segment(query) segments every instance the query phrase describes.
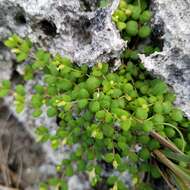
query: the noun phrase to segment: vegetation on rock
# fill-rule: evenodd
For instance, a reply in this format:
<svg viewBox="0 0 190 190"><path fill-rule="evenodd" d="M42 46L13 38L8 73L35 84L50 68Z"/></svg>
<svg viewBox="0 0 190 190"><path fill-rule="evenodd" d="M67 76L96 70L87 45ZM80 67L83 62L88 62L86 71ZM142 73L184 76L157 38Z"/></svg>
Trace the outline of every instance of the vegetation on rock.
<svg viewBox="0 0 190 190"><path fill-rule="evenodd" d="M129 172L131 176L132 186L139 190L147 190L152 188L148 181L141 177L145 173L153 178L158 178L163 177L170 180L169 185L173 184L175 179L178 186L182 189L187 189L190 183L189 168L189 157L190 151L189 140L189 121L183 117L183 113L173 105L175 96L164 82L158 79L153 79L145 69L138 59L138 53L150 54L159 49L152 45L143 45L142 41L151 35L151 30L149 24L152 14L148 9L148 4L146 0L130 1L121 0L118 9L113 15L113 19L121 32L121 36L129 42L129 47L124 52L122 57L123 64L119 67L117 71L113 72L111 63L98 63L91 68L86 65L80 67L73 63L69 58L58 55L53 56L49 53L41 49L35 50L32 45L29 39L22 39L15 34L4 43L16 56L16 60L19 62L27 61L23 78L25 81L32 80L39 73L43 73L43 83L35 84L31 100L31 109L33 109L33 116L37 118L42 114L42 107L47 106L47 117L56 117L58 122L59 127L54 135L50 134L45 126L39 126L36 132L42 141L50 141L54 150L62 146L67 146L72 149L73 145L77 145L70 155L68 159L63 160L57 168L60 178L54 178L49 180L48 185L55 186L63 190L67 189L66 182L62 179L84 171L88 174L90 181L93 186L105 179L103 166L122 174L124 172ZM7 96L10 93L14 92L16 110L19 113L23 111L25 106L25 96L26 94L24 85L18 84L13 91L10 81L3 81L1 86L0 93L1 97ZM129 188L119 176L120 175L111 175L106 178L108 189L116 190L124 190ZM160 166L160 162L165 165L166 171ZM44 184L42 189L47 188ZM170 173L171 178L166 174Z"/></svg>

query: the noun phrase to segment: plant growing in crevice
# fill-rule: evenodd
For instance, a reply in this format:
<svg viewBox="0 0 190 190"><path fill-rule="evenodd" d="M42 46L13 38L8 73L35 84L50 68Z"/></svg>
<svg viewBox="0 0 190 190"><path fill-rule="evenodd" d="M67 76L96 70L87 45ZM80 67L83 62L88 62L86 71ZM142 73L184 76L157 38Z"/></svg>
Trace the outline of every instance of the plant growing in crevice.
<svg viewBox="0 0 190 190"><path fill-rule="evenodd" d="M123 39L127 40L128 44L128 48L124 52L122 57L124 63L129 63L133 60L133 64L139 65L138 53L143 53L147 55L161 50L157 46L159 41L153 37L151 37L151 29L149 23L152 17L152 13L148 9L149 1L143 0L132 0L124 1L126 0L121 0L118 9L113 16L113 20L116 24L120 32ZM158 151L160 150L153 151L155 156L165 165L170 168L170 173L172 170L172 174L168 178L172 179L172 175L174 175L177 181L172 180L172 183L177 184L179 189L188 189L189 179L184 182L183 180L188 178L178 179L180 170L175 164L172 165L169 160L166 161L167 157L174 160L188 168L189 161L188 156L185 156L184 153L186 143L185 139L187 140L187 135L184 139L183 135L178 126L174 125L170 123L161 123L165 129L165 137L163 137L155 131L150 131L150 136L157 140L159 142L165 147L175 152L166 151L162 152ZM167 110L168 106L168 103L165 103L164 108L162 106L158 100L154 107L155 111L160 112L164 109L170 112L171 110ZM177 121L183 117L178 115L179 112L176 110L170 115L174 118L175 116ZM158 167L158 171L170 186L171 188L171 184L167 182L170 181L164 176L168 176L168 172L166 175ZM166 138L173 138L176 131L180 138L174 139L175 145L170 141L166 140ZM182 126L188 128L189 124L187 124ZM175 146L177 145L183 151L181 151ZM185 157L185 163L181 163L184 159ZM155 94L156 92L157 87L155 87ZM186 183L186 187L182 186ZM147 38L150 40L143 40ZM177 157L179 159L173 159ZM188 130L186 128L186 133ZM178 171L179 173L175 172Z"/></svg>
<svg viewBox="0 0 190 190"><path fill-rule="evenodd" d="M189 182L189 157L190 147L188 143L190 141L189 134L189 121L183 117L183 113L173 105L175 96L164 82L158 79L153 79L145 69L138 59L138 52L142 52L149 54L158 49L152 45L147 45L143 48L139 48L139 43L150 35L151 30L148 24L151 18L151 12L147 10L148 6L145 0L134 1L130 4L123 0L121 0L118 10L113 14L113 19L121 32L122 37L129 41L129 48L124 51L122 58L123 62L128 64L123 64L113 73L111 64L105 63L98 63L89 69L87 65L77 66L67 57L63 57L59 55L52 56L50 53L40 49L34 50L29 39L22 39L15 34L4 43L16 56L18 62L27 61L23 78L24 81L33 80L38 73L43 73L43 83L35 84L31 97L31 107L35 118L40 117L42 113L42 106L47 106L47 117L57 117L58 123L56 134L50 134L48 128L43 125L38 127L36 132L43 142L50 141L54 150L62 146L67 146L72 149L73 145L77 145L77 148L72 151L69 158L63 160L57 168L60 178L51 178L47 184L65 190L67 187L65 179L77 173L84 172L88 174L92 186L94 186L105 178L102 166L107 165L111 171L114 170L121 174L126 171L131 174L131 186L127 186L118 175L110 175L107 179L107 187L113 190L119 190L132 189L145 190L152 189L150 184L141 175L145 173L154 178L164 177L169 183L174 183L174 177L181 189L187 189ZM10 93L14 95L16 109L19 114L24 110L26 92L23 84L20 84L12 88L9 81L3 81L1 86L0 93L1 97L7 96ZM161 161L169 170L164 171L158 166ZM48 186L44 184L41 188L45 190Z"/></svg>

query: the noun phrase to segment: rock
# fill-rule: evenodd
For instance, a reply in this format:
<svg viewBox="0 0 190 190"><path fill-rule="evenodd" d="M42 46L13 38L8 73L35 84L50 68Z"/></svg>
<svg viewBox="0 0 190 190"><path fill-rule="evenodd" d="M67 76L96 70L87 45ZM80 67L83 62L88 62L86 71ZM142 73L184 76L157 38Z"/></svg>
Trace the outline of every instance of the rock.
<svg viewBox="0 0 190 190"><path fill-rule="evenodd" d="M146 68L154 74L161 77L163 79L172 87L177 96L176 105L180 107L184 112L189 119L190 117L190 27L189 23L190 17L190 1L184 0L175 0L177 1L169 0L154 0L152 6L155 14L154 19L152 23L154 28L154 34L159 35L165 34L162 36L163 44L163 50L159 53L155 53L148 57L146 57L143 55L140 56Z"/></svg>
<svg viewBox="0 0 190 190"><path fill-rule="evenodd" d="M3 43L0 42L0 74L1 72L0 77L0 81L5 80L9 80L11 76L12 72L12 68L13 64L11 60L11 55L7 50L3 44Z"/></svg>
<svg viewBox="0 0 190 190"><path fill-rule="evenodd" d="M30 1L26 0L0 0L0 40L4 39L14 33L16 33L23 37L30 37L33 42L35 42L38 46L43 47L54 54L59 53L62 55L68 55L78 64L85 64L92 65L97 62L105 62L118 57L123 49L125 45L124 41L121 39L119 34L111 20L111 15L118 5L119 0L114 0L112 5L107 8L95 8L97 4L97 1L87 0L34 0Z"/></svg>
<svg viewBox="0 0 190 190"><path fill-rule="evenodd" d="M87 179L85 179L80 176L75 175L71 177L68 182L68 188L71 190L82 190L86 189L84 190L89 190L91 189ZM84 183L81 183L82 182Z"/></svg>

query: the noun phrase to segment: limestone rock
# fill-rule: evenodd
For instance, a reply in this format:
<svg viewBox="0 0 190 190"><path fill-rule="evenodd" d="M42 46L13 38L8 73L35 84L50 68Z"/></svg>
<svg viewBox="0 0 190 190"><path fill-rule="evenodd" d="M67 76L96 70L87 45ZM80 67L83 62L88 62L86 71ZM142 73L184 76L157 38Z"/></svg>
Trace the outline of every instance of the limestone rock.
<svg viewBox="0 0 190 190"><path fill-rule="evenodd" d="M30 37L32 41L41 47L43 47L53 53L59 53L62 55L68 55L78 64L87 64L92 65L96 62L102 61L101 62L110 60L118 57L125 45L124 41L121 39L119 34L111 20L111 14L117 7L119 0L114 0L112 5L107 8L95 8L98 1L86 0L32 0L31 1L25 0L0 0L0 40L4 39L13 33L16 33L24 37Z"/></svg>

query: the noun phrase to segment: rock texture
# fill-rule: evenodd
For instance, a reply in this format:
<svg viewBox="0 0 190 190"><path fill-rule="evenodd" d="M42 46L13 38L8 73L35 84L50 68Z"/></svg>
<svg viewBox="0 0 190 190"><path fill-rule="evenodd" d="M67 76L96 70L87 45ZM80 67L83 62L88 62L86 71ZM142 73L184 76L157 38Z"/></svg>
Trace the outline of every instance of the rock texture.
<svg viewBox="0 0 190 190"><path fill-rule="evenodd" d="M16 33L24 37L30 37L32 41L53 53L59 53L62 55L69 55L77 64L87 64L92 65L96 62L101 61L107 61L114 58L117 58L126 43L121 39L119 34L111 20L111 14L117 7L119 0L114 0L112 5L110 7L103 9L97 9L96 6L98 1L86 0L30 0L32 1L24 0L0 0L0 38L3 39L14 33Z"/></svg>
<svg viewBox="0 0 190 190"><path fill-rule="evenodd" d="M155 35L161 35L164 43L163 46L163 51L159 53L155 53L148 57L141 55L141 58L144 63L145 67L154 74L164 79L174 90L177 95L176 105L177 105L184 111L188 118L190 118L190 26L189 22L190 18L190 0L154 0L152 4L153 9L155 16L153 22L154 31Z"/></svg>
<svg viewBox="0 0 190 190"><path fill-rule="evenodd" d="M5 79L9 80L12 73L12 68L13 64L11 60L11 56L12 57L10 53L11 52L8 52L4 45L2 45L4 44L0 42L0 81L5 80Z"/></svg>

